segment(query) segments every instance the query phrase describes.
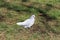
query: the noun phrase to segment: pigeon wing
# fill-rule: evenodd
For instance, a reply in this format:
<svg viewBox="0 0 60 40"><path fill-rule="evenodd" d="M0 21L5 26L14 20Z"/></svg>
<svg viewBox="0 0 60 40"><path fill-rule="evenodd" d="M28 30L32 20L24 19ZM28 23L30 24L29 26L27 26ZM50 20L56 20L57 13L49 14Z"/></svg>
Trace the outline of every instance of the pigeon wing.
<svg viewBox="0 0 60 40"><path fill-rule="evenodd" d="M28 19L23 22L18 22L17 25L24 26L28 25L29 19Z"/></svg>
<svg viewBox="0 0 60 40"><path fill-rule="evenodd" d="M28 19L24 21L24 24L27 26L30 22L32 20Z"/></svg>

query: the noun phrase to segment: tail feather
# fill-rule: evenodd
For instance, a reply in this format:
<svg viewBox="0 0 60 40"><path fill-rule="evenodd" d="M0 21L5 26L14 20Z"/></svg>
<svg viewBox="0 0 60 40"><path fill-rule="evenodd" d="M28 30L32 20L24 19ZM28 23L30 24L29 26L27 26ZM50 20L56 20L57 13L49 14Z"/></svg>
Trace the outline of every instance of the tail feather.
<svg viewBox="0 0 60 40"><path fill-rule="evenodd" d="M18 22L17 25L24 25L24 23L22 22Z"/></svg>

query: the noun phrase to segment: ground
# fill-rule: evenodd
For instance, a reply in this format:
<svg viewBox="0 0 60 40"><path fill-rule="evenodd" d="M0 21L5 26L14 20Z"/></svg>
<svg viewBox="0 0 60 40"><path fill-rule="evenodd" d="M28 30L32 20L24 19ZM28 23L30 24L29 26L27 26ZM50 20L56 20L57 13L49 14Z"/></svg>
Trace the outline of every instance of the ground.
<svg viewBox="0 0 60 40"><path fill-rule="evenodd" d="M60 40L60 0L0 0L0 40ZM24 28L23 26L19 26L15 23L20 22L21 22L27 19L32 15L34 14L36 17L35 18L35 22L33 26L30 28Z"/></svg>

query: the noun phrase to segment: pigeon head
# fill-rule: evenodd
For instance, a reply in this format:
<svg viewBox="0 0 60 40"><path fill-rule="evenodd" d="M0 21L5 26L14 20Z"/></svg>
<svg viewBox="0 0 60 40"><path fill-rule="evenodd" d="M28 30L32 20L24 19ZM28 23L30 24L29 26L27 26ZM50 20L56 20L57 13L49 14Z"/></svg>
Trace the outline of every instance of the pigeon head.
<svg viewBox="0 0 60 40"><path fill-rule="evenodd" d="M35 18L35 15L33 15L29 18Z"/></svg>
<svg viewBox="0 0 60 40"><path fill-rule="evenodd" d="M35 15L33 15L31 16L35 18Z"/></svg>

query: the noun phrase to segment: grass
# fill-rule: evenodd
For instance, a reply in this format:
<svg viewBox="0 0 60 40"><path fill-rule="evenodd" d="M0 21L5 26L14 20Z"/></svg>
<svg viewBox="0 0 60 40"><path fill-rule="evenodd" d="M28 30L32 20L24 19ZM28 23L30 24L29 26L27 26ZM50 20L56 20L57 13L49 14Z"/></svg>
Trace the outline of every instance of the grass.
<svg viewBox="0 0 60 40"><path fill-rule="evenodd" d="M14 0L6 1L2 0L4 1L0 0L0 38L1 36L0 40L60 40L60 24L59 26L60 22L60 8L59 10L60 6L59 8L60 2L59 4L60 1L58 0L46 0L48 1L44 0L31 0L22 2L19 0ZM35 22L35 24L29 29L25 29L24 27L16 25L17 22L21 22L29 18L32 14L36 15ZM42 14L42 16L37 16L40 14Z"/></svg>
<svg viewBox="0 0 60 40"><path fill-rule="evenodd" d="M60 10L58 9L53 9L47 13L52 17L56 19L59 19L60 18L59 14L60 16Z"/></svg>

